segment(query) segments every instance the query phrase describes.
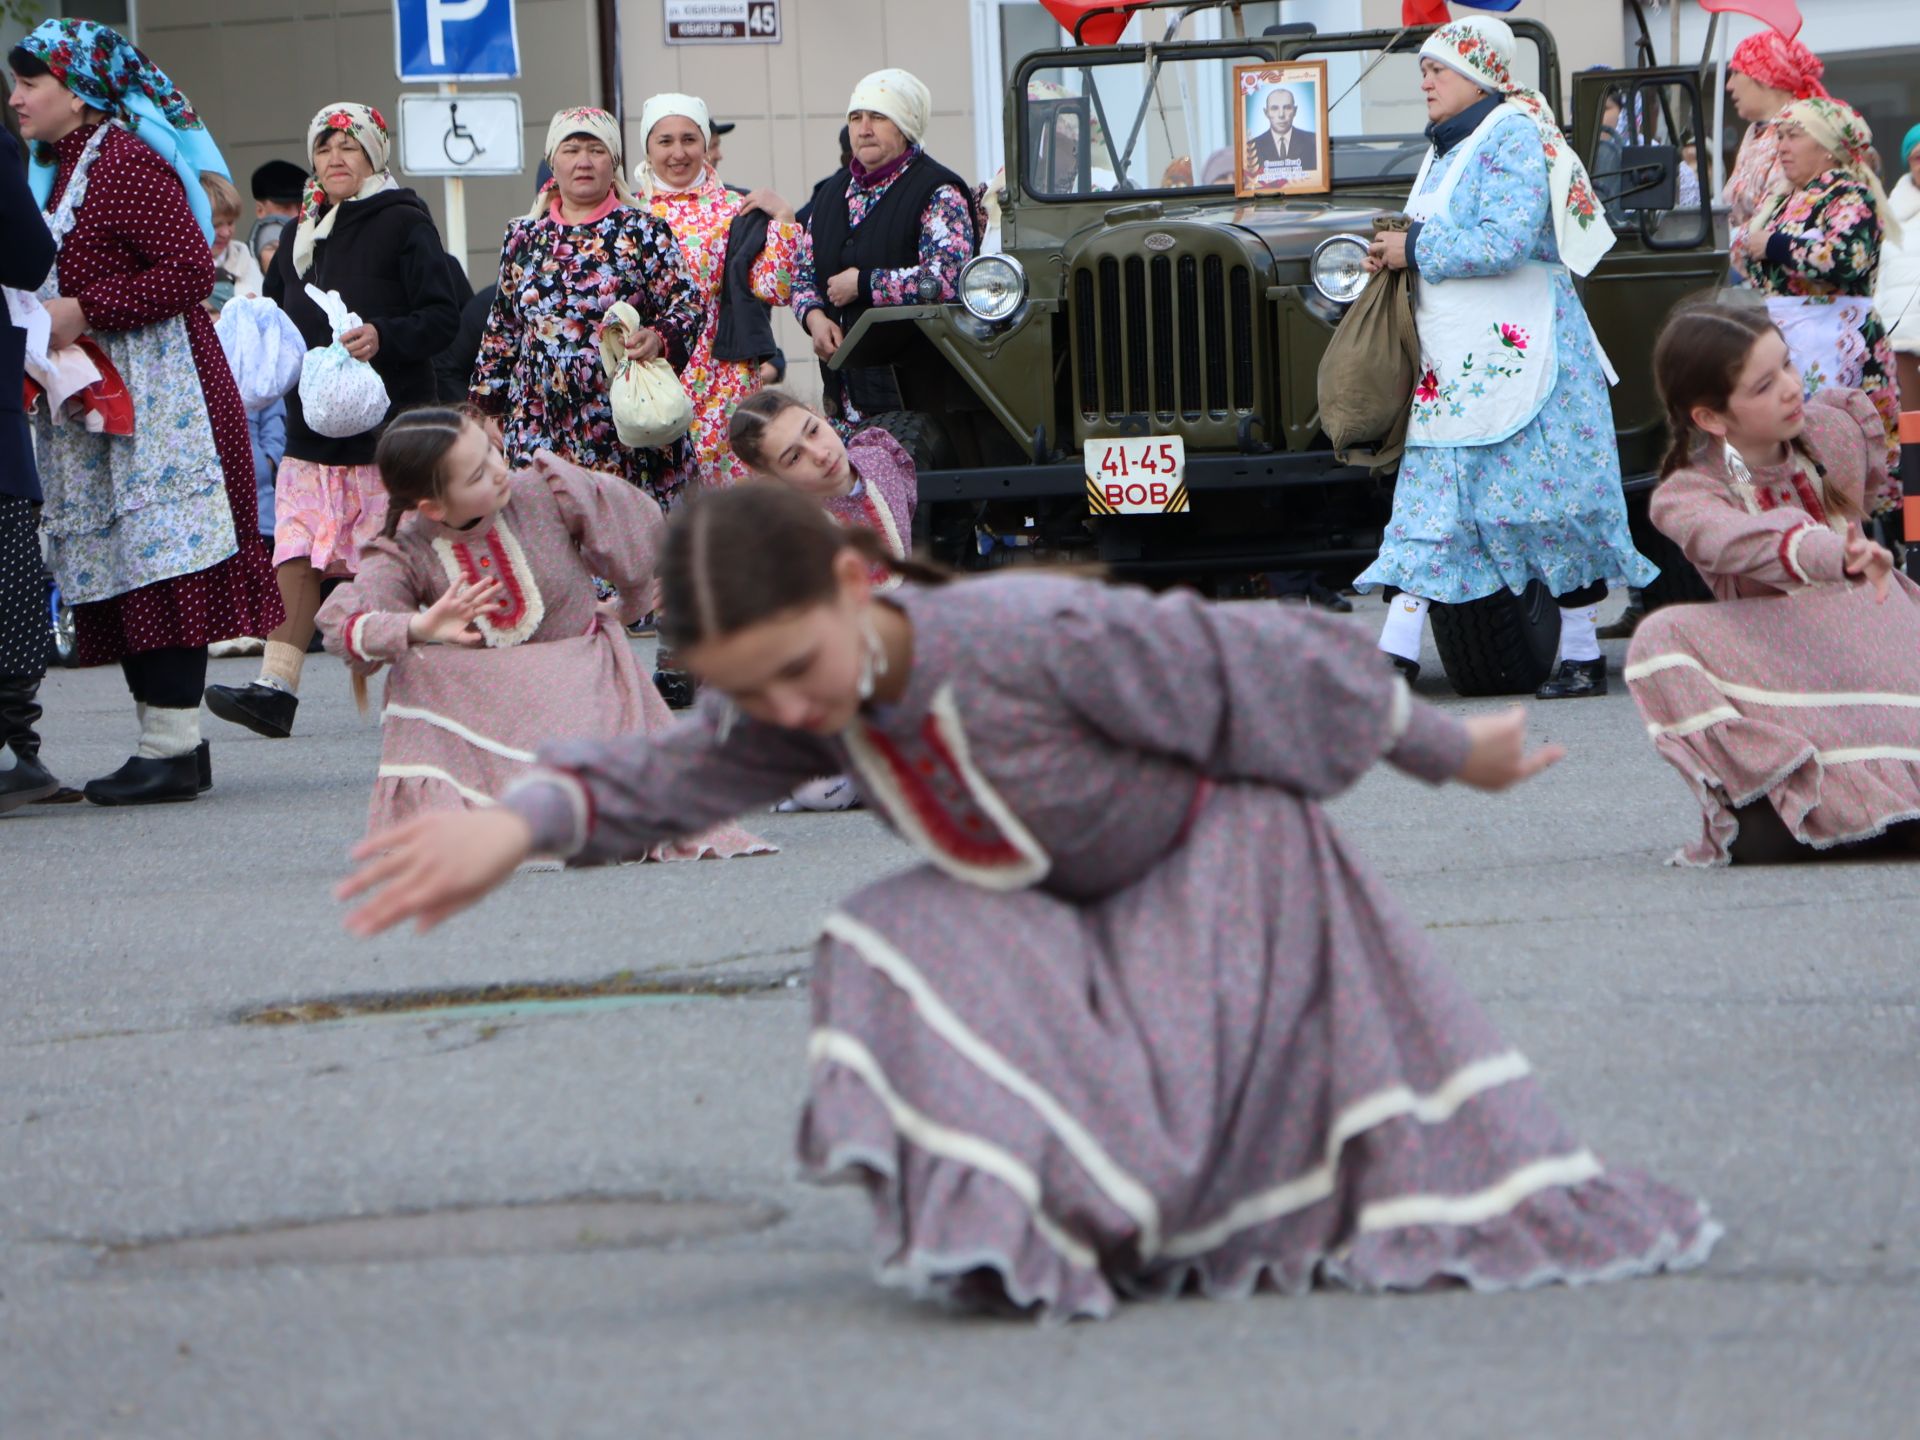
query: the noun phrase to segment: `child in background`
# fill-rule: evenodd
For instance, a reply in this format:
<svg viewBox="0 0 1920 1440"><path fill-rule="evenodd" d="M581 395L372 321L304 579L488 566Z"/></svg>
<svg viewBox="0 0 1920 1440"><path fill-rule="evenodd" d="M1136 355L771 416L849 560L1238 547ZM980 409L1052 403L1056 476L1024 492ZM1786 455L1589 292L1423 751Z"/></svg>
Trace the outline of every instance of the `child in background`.
<svg viewBox="0 0 1920 1440"><path fill-rule="evenodd" d="M1886 480L1883 422L1865 393L1828 389L1807 400L1785 338L1761 308L1705 305L1682 311L1669 323L1655 349L1655 372L1673 437L1650 508L1651 518L1699 570L1716 597L1712 604L1668 606L1646 617L1635 632L1625 676L1660 754L1679 771L1703 811L1701 834L1675 860L1683 864L1770 863L1875 841L1877 848L1920 854L1920 750L1914 742L1920 705L1920 587L1899 572L1886 548L1865 538L1859 521Z"/></svg>
<svg viewBox="0 0 1920 1440"><path fill-rule="evenodd" d="M591 473L542 450L528 469L510 473L498 444L463 410L434 407L405 412L386 430L375 455L390 504L384 532L365 547L359 573L327 599L316 618L328 650L347 659L363 696L366 675L391 665L383 712L383 751L370 811L370 834L431 810L485 807L532 763L535 746L558 738L601 739L665 729L671 714L639 668L618 624L646 609L662 519L656 503L621 479ZM664 860L770 852L773 847L729 824L689 840L655 845L645 858ZM603 606L595 604L594 575L610 580L619 594Z"/></svg>
<svg viewBox="0 0 1920 1440"><path fill-rule="evenodd" d="M217 274L214 292L204 304L216 317L227 301L237 296L250 297L262 294L263 275L248 241L235 238L234 229L241 212L242 201L238 191L226 178L212 172L201 172L201 182L210 202L214 229L211 251Z"/></svg>
<svg viewBox="0 0 1920 1440"><path fill-rule="evenodd" d="M760 475L819 502L841 525L875 532L893 559L906 560L911 547L912 523L917 504L917 477L914 462L893 436L878 428L865 428L843 442L839 431L825 416L785 393L763 389L740 403L730 421L729 444L739 460ZM780 813L845 810L862 804L850 776L838 775L812 780L774 808ZM887 589L899 583L897 574L875 565L871 579L876 588Z"/></svg>

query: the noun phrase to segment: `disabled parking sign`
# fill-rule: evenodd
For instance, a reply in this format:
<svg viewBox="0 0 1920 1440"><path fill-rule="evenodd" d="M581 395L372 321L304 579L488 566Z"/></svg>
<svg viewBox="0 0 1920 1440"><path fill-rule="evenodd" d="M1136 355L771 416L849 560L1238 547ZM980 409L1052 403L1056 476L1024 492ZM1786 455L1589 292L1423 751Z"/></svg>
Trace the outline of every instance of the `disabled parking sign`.
<svg viewBox="0 0 1920 1440"><path fill-rule="evenodd" d="M521 72L513 0L395 0L396 70L399 80L445 82L518 78Z"/></svg>

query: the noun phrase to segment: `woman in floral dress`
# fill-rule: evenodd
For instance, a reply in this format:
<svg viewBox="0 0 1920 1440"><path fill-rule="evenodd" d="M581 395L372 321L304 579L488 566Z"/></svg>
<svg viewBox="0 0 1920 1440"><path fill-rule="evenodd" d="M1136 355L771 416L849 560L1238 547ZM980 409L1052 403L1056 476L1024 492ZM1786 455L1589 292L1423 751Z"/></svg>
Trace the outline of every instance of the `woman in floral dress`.
<svg viewBox="0 0 1920 1440"><path fill-rule="evenodd" d="M1792 187L1780 169L1776 125L1780 112L1793 101L1829 95L1821 80L1825 65L1805 45L1768 28L1742 40L1729 59L1726 89L1740 118L1749 122L1724 190L1731 226L1744 226L1758 208ZM1735 248L1731 258L1735 275L1745 279L1744 256Z"/></svg>
<svg viewBox="0 0 1920 1440"><path fill-rule="evenodd" d="M11 101L34 148L31 184L59 247L55 270L41 290L56 346L88 333L111 360L134 400L134 433L109 436L35 417L50 559L64 595L74 603L80 663L122 665L139 723L138 751L118 770L85 786L86 799L105 806L191 801L211 784L210 760L198 732L209 643L271 631L283 618L267 552L256 534L252 457L246 415L204 302L214 289L211 210L198 173L225 174L226 164L186 99L148 58L111 29L87 21L49 20L36 27L8 57L17 80Z"/></svg>
<svg viewBox="0 0 1920 1440"><path fill-rule="evenodd" d="M754 298L766 305L785 305L790 301L796 255L803 232L790 205L767 188L742 196L724 185L707 160L711 121L703 99L669 92L648 99L640 119L647 153L639 173L642 193L651 212L669 225L682 250L695 285L704 299L704 327L681 374L695 411L691 436L695 473L705 485L729 485L746 477L749 471L732 453L727 440L729 421L738 403L759 389L759 358L715 358L714 348L720 338L722 307L727 301L734 235L745 230L739 217L758 211L765 216L765 241L750 264L749 283ZM768 326L767 349L773 349Z"/></svg>
<svg viewBox="0 0 1920 1440"><path fill-rule="evenodd" d="M487 321L471 385L471 402L501 421L509 465L523 469L542 447L593 470L621 475L668 508L689 475L691 449L683 439L664 449L630 449L618 442L599 345L606 310L623 299L639 313L643 325L628 341L628 355L642 363L664 355L677 372L687 365L706 323L700 296L670 229L639 206L622 175L619 125L606 111L583 107L558 111L549 126L545 155L554 177L527 215L510 223L504 239L497 296Z"/></svg>
<svg viewBox="0 0 1920 1440"><path fill-rule="evenodd" d="M1410 230L1376 234L1370 267L1405 266L1413 273L1422 357L1405 454L1380 555L1355 584L1398 588L1379 644L1403 671L1415 675L1429 605L1460 604L1539 581L1561 609L1560 667L1537 692L1542 700L1605 695L1607 669L1597 640L1595 608L1611 582L1646 584L1658 569L1632 549L1606 382L1613 377L1572 281L1588 273L1615 242L1585 171L1542 98L1512 81L1513 33L1503 22L1474 16L1439 28L1419 52L1433 150L1409 196Z"/></svg>
<svg viewBox="0 0 1920 1440"><path fill-rule="evenodd" d="M1867 395L1882 418L1890 473L1898 475L1900 405L1891 340L1873 301L1884 242L1902 234L1871 163L1872 133L1862 118L1843 102L1818 98L1795 102L1782 111L1776 124L1784 174L1795 188L1771 198L1731 240L1732 249L1746 257L1749 276L1787 340L1809 397L1826 388L1858 389ZM1885 477L1866 503L1874 514L1900 503L1899 480Z"/></svg>

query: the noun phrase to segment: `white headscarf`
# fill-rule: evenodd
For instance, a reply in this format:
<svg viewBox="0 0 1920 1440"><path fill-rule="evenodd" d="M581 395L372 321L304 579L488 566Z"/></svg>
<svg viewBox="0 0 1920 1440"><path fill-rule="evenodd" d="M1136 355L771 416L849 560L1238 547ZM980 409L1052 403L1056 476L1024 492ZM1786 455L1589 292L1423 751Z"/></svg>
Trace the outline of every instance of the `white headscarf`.
<svg viewBox="0 0 1920 1440"><path fill-rule="evenodd" d="M1538 128L1548 168L1550 214L1561 261L1575 274L1585 276L1613 246L1616 238L1607 222L1588 173L1554 119L1550 105L1539 92L1516 84L1511 73L1517 48L1514 34L1504 22L1486 16L1473 16L1450 22L1431 33L1418 54L1458 73L1521 109Z"/></svg>
<svg viewBox="0 0 1920 1440"><path fill-rule="evenodd" d="M344 204L363 200L383 192L400 188L389 170L390 138L387 125L379 109L351 102L337 102L323 108L309 121L307 151L311 163L322 140L334 132L347 132L367 156L372 172L361 184L356 194L343 203L329 206L316 174L308 181L303 194L302 215L294 236L293 257L296 274L305 277L312 269L317 242L328 238Z"/></svg>
<svg viewBox="0 0 1920 1440"><path fill-rule="evenodd" d="M584 135L600 142L608 151L614 162L611 186L613 194L624 204L635 205L637 200L628 187L622 170L623 158L619 124L610 113L596 107L571 107L557 111L550 121L543 155L550 170L561 142L575 135ZM560 183L555 177L538 191L527 218L538 220L549 215Z"/></svg>
<svg viewBox="0 0 1920 1440"><path fill-rule="evenodd" d="M650 197L656 188L668 190L695 189L705 181L708 171L705 167L701 174L690 186L678 187L670 185L654 172L649 159L645 158L653 129L661 120L674 116L683 116L697 124L708 141L712 141L712 125L708 107L702 98L683 93L665 92L648 98L642 107L641 124L643 155L637 174L643 192Z"/></svg>
<svg viewBox="0 0 1920 1440"><path fill-rule="evenodd" d="M931 96L927 87L910 72L892 67L874 72L862 79L853 90L846 109L850 112L865 110L884 115L898 127L910 144L918 144L925 133L931 117Z"/></svg>

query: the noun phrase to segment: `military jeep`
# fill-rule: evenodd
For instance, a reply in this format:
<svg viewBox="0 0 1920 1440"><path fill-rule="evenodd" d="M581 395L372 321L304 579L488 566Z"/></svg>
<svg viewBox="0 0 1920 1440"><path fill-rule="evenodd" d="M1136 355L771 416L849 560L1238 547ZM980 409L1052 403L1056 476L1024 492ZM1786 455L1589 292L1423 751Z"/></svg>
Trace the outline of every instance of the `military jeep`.
<svg viewBox="0 0 1920 1440"><path fill-rule="evenodd" d="M834 364L891 355L903 409L877 417L920 461L919 542L948 563L982 567L1029 555L1097 559L1122 576L1244 594L1252 576L1306 570L1344 584L1374 558L1391 505L1394 473L1340 462L1319 425L1316 371L1336 326L1367 280L1362 263L1375 216L1400 210L1428 147L1416 56L1428 28L1321 34L1300 23L1245 34L1244 5L1145 0L1127 7L1155 27L1169 10L1166 43L1074 46L1021 59L1007 98L1005 172L998 184L999 247L966 267L959 302L873 309L850 332ZM1570 108L1552 35L1539 23L1516 19L1517 78L1549 96L1592 173L1620 242L1584 283L1586 309L1621 378L1611 394L1627 490L1650 488L1665 432L1648 362L1658 325L1677 300L1718 284L1728 263L1707 201L1678 202L1681 137L1708 134L1700 69L1686 66L1594 71L1573 76ZM1304 107L1298 123L1327 133L1325 191L1236 197L1235 67L1324 62L1325 111ZM1453 686L1469 695L1532 690L1554 661L1559 612L1540 587L1434 611L1436 640ZM1635 537L1658 561L1676 558L1642 521ZM1683 563L1663 565L1669 586L1698 585Z"/></svg>

